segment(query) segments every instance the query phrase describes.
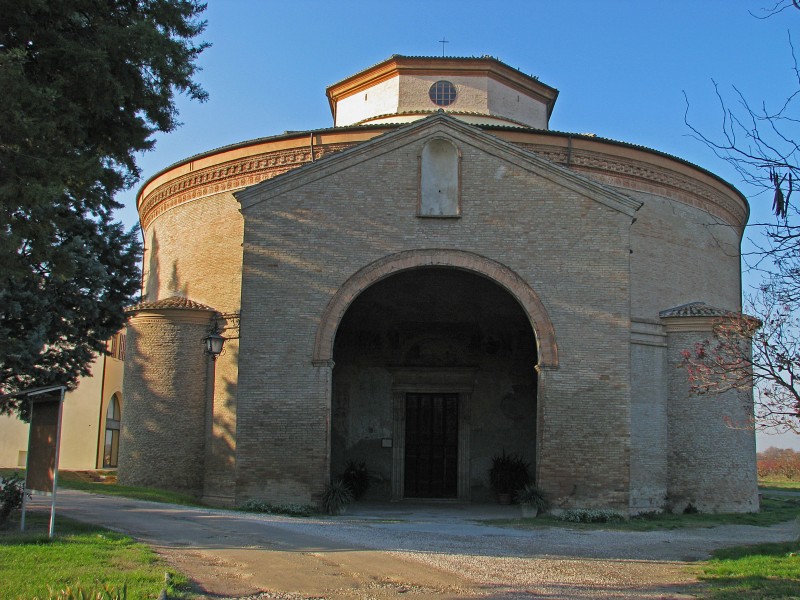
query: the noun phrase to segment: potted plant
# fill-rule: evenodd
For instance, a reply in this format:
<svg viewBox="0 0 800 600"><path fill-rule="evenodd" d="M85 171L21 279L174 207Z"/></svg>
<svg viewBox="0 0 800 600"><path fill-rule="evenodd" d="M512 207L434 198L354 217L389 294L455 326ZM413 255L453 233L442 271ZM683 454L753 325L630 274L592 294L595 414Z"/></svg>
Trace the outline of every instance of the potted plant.
<svg viewBox="0 0 800 600"><path fill-rule="evenodd" d="M342 513L353 500L353 493L349 486L341 479L333 479L326 487L323 493L322 500L322 507L327 514L332 515L337 515Z"/></svg>
<svg viewBox="0 0 800 600"><path fill-rule="evenodd" d="M369 488L370 482L370 478L365 461L357 462L354 460L349 460L342 475L342 480L348 485L353 493L353 499L357 501L361 499Z"/></svg>
<svg viewBox="0 0 800 600"><path fill-rule="evenodd" d="M517 491L515 496L516 500L520 505L523 518L533 518L546 511L550 505L546 496L542 490L537 486L529 483Z"/></svg>
<svg viewBox="0 0 800 600"><path fill-rule="evenodd" d="M500 504L510 504L512 495L515 491L520 489L530 482L529 466L519 454L506 454L504 449L500 455L495 455L492 459L492 466L489 473L490 485L497 495Z"/></svg>

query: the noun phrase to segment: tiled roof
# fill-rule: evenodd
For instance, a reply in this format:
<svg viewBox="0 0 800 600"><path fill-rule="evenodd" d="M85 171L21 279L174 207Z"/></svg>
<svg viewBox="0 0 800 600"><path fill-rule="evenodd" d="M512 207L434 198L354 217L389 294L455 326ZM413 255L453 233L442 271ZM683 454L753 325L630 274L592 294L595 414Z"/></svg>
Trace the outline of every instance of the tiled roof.
<svg viewBox="0 0 800 600"><path fill-rule="evenodd" d="M438 56L434 55L430 56L393 54L390 57L361 70L345 79L349 79L370 71L376 67L394 59L421 60L438 60L461 61L466 62L478 60L486 60L494 62L514 71L516 71L525 76L548 88L555 89L548 85L541 82L537 76L527 74L517 68L511 66L494 56L489 55L475 56Z"/></svg>
<svg viewBox="0 0 800 600"><path fill-rule="evenodd" d="M733 315L734 312L716 307L710 306L703 302L692 302L662 311L658 315L662 318L681 317L721 317Z"/></svg>
<svg viewBox="0 0 800 600"><path fill-rule="evenodd" d="M448 115L455 116L461 115L482 117L518 123L521 128L532 129L531 127L519 121L506 117L474 111L461 111L438 109L417 109L419 110L401 111L393 113L388 113L372 116L355 124L373 124L370 122L380 119L385 119L391 117L396 117L420 115L430 115L440 113L444 113Z"/></svg>
<svg viewBox="0 0 800 600"><path fill-rule="evenodd" d="M127 308L125 312L133 312L143 310L178 309L193 310L203 310L215 312L215 309L187 298L178 295L167 298L150 302L142 302Z"/></svg>

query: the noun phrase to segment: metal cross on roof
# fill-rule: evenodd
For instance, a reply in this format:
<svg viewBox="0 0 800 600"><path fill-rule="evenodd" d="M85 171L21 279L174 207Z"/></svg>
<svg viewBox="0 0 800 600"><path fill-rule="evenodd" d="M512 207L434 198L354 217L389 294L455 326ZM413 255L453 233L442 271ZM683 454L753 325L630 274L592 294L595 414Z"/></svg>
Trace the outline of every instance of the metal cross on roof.
<svg viewBox="0 0 800 600"><path fill-rule="evenodd" d="M449 43L443 35L443 39L438 42L442 43L442 55L444 58L445 54L445 44Z"/></svg>

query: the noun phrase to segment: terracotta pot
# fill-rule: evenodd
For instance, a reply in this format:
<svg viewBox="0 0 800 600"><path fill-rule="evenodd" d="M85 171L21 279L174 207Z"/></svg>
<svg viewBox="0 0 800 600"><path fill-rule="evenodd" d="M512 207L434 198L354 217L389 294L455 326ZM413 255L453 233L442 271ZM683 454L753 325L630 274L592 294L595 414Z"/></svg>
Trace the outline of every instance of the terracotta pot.
<svg viewBox="0 0 800 600"><path fill-rule="evenodd" d="M510 505L511 503L511 494L505 493L499 493L498 492L497 497L499 504L504 505Z"/></svg>
<svg viewBox="0 0 800 600"><path fill-rule="evenodd" d="M538 516L538 508L530 504L521 503L523 504L520 504L522 516L524 518L534 518Z"/></svg>

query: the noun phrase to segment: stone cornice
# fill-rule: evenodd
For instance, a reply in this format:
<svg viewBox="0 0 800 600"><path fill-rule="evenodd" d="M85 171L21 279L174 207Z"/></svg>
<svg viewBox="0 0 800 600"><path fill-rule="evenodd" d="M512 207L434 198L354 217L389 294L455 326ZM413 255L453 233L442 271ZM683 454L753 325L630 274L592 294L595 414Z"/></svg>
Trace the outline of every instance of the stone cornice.
<svg viewBox="0 0 800 600"><path fill-rule="evenodd" d="M165 308L161 309L146 309L138 310L129 314L128 322L131 326L140 323L161 323L165 322L189 324L210 325L212 321L213 314L206 310L200 310L173 308Z"/></svg>
<svg viewBox="0 0 800 600"><path fill-rule="evenodd" d="M742 233L748 214L746 202L738 197L734 189L698 168L642 148L631 148L600 140L581 140L581 147L569 147L565 141L571 138L567 134L542 136L534 132L517 131L512 134L490 131L494 135L527 151L531 151L554 163L608 186L656 194L705 211ZM228 191L238 190L271 178L311 162L311 145L305 145L268 151L269 142L254 147L249 155L246 148L238 150L242 155L230 160L224 160L221 152L219 163L214 164L212 154L203 160L209 165L187 172L183 167L180 174L170 180L168 169L158 178L164 182L148 188L139 203L141 225L146 231L157 217L170 209L196 199ZM353 139L353 127L337 135L336 130L329 131L324 142L313 145L314 160L362 143ZM369 137L380 135L397 127L389 126L363 132ZM537 141L531 144L525 138ZM275 145L285 144L281 139Z"/></svg>
<svg viewBox="0 0 800 600"><path fill-rule="evenodd" d="M311 162L311 147L305 147L265 152L229 161L180 176L157 187L143 199L139 207L139 211L142 228L146 230L155 218L171 208L199 198L227 191L237 190L271 178ZM342 143L314 147L314 161L349 147L355 143Z"/></svg>
<svg viewBox="0 0 800 600"><path fill-rule="evenodd" d="M168 322L190 324L210 324L212 317L216 313L215 309L185 297L173 296L155 301L146 301L129 307L124 310L128 315L129 324Z"/></svg>
<svg viewBox="0 0 800 600"><path fill-rule="evenodd" d="M664 328L667 333L684 332L709 332L713 331L715 326L720 322L720 317L697 316L691 317L669 317L664 319L665 324Z"/></svg>
<svg viewBox="0 0 800 600"><path fill-rule="evenodd" d="M578 150L540 144L522 144L520 145L558 164L566 166L611 186L625 188L663 196L705 211L737 229L741 234L747 221L748 213L746 207L712 186L674 170L628 157L614 156L598 150Z"/></svg>

